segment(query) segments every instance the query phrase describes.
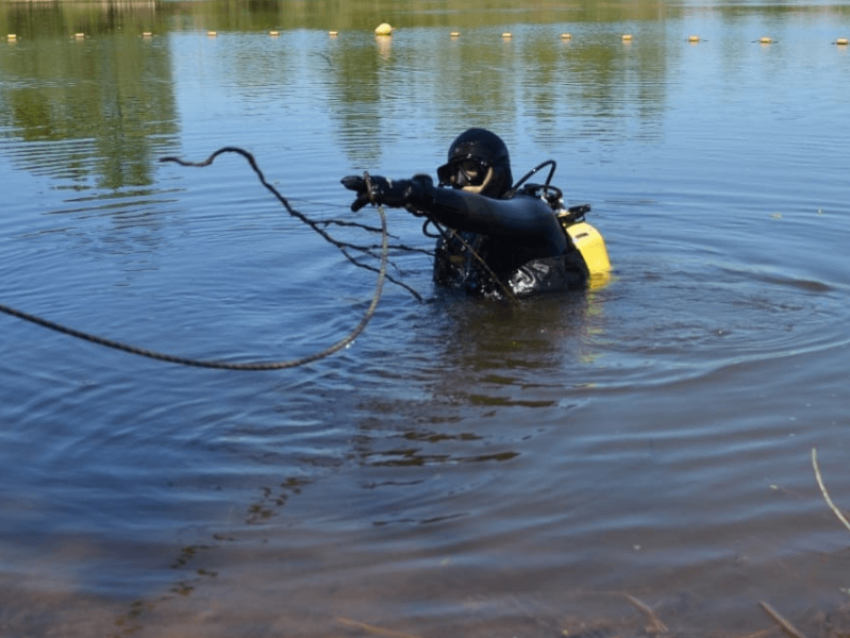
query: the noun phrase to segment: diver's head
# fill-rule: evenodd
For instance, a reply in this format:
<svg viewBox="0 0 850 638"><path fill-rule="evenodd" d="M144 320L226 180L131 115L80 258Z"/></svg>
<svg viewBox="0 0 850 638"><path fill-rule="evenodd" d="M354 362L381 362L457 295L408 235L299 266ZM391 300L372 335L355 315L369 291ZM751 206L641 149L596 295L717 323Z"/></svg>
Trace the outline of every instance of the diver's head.
<svg viewBox="0 0 850 638"><path fill-rule="evenodd" d="M501 138L486 129L472 128L459 135L451 145L448 152L448 163L438 168L437 172L441 186L450 186L494 198L503 197L512 187L512 177L508 150Z"/></svg>

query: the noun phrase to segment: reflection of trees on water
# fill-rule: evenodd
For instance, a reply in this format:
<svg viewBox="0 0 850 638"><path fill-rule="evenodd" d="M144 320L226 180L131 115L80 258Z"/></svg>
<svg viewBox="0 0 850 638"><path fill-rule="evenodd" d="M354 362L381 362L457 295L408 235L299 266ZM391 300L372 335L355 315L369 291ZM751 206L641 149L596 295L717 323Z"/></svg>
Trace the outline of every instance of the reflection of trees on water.
<svg viewBox="0 0 850 638"><path fill-rule="evenodd" d="M488 127L500 131L508 137L506 132L515 128L520 102L517 89L517 78L521 74L523 61L516 54L516 43L499 38L501 37L475 36L449 41L436 52L436 68L432 75L436 83L430 90L441 108L436 118L438 131L446 146L461 130L471 125Z"/></svg>
<svg viewBox="0 0 850 638"><path fill-rule="evenodd" d="M50 142L28 147L25 152L18 152L13 161L22 168L72 179L82 188L93 178L99 188L111 189L152 184L152 159L177 131L176 110L170 77L172 64L164 41L142 38L139 32L109 35L120 25L150 25L150 13L119 14L102 5L89 5L78 13L70 12L59 3L9 9L4 15L7 24L22 26L29 37L0 56L0 69L6 81L0 96L5 125L16 136L28 142ZM82 33L105 33L91 39L74 39L64 35L78 30ZM139 11L149 4L134 5ZM78 144L57 144L74 140Z"/></svg>
<svg viewBox="0 0 850 638"><path fill-rule="evenodd" d="M393 101L383 98L387 90L394 90L386 80L395 62L392 52L392 38L375 38L358 38L352 43L343 44L331 39L326 59L313 59L312 64L318 65L321 75L326 76L332 99L328 106L329 116L339 127L338 141L345 153L357 164L367 166L375 164L381 154L380 142L392 133L386 130L386 115L392 115Z"/></svg>
<svg viewBox="0 0 850 638"><path fill-rule="evenodd" d="M346 30L371 30L383 21L399 28L426 27L440 27L448 29L476 29L488 27L501 27L507 24L549 24L559 22L576 22L595 23L622 20L657 20L661 16L671 16L681 11L680 6L670 7L666 0L614 0L602 3L597 0L574 0L567 2L528 3L517 0L430 0L370 0L366 2L353 2L346 0L239 0L211 0L204 2L171 2L158 5L160 10L191 17L193 23L204 28L215 28L220 30L295 29Z"/></svg>
<svg viewBox="0 0 850 638"><path fill-rule="evenodd" d="M90 35L110 33L120 29L130 32L161 31L161 16L157 12L158 1L152 0L109 0L77 2L72 0L65 0L61 2L30 0L26 2L0 3L0 34L13 33L26 40L49 37L59 37L83 33Z"/></svg>
<svg viewBox="0 0 850 638"><path fill-rule="evenodd" d="M226 54L217 58L222 66L222 74L238 88L244 101L251 102L281 102L286 103L292 90L293 78L304 64L295 57L292 46L277 39L277 38L248 38L236 46L229 47Z"/></svg>
<svg viewBox="0 0 850 638"><path fill-rule="evenodd" d="M656 125L663 106L666 49L662 43L643 41L627 50L609 33L564 46L556 31L539 27L560 19L595 26L620 20L657 20L664 3L657 0L606 4L580 0L565 6L526 8L511 0L496 2L446 0L436 11L431 2L396 3L384 0L365 7L335 0L278 2L255 0L251 2L167 3L52 4L34 9L45 33L65 38L34 48L38 63L28 65L24 55L14 57L17 76L60 81L51 88L20 89L3 100L12 102L14 126L23 126L27 139L96 139L103 156L99 184L109 187L146 182L150 138L176 132L168 53L157 40L147 41L137 36L142 30L178 28L244 30L327 28L341 29L341 38L328 38L320 54L294 59L287 46L267 47L268 41L227 49L225 69L251 100L259 90L266 99L269 87L329 91L328 116L339 127L338 138L345 153L358 165L374 166L382 155L381 143L405 135L403 130L386 130L405 118L417 120L417 130L434 128L433 139L444 145L468 124L495 128L510 142L521 116L528 119L537 144L568 135L600 135L622 140L636 124L644 135ZM405 30L404 37L374 38L370 30L384 18L403 25L466 29L458 39L435 42L433 32ZM70 41L66 35L78 30L95 34L120 28L127 36L102 36L83 43ZM640 113L622 113L617 110L635 90L642 92ZM507 23L523 24L513 40L503 40L495 28ZM299 83L298 65L305 71L301 77L325 77L324 86ZM6 22L24 22L23 13L4 12ZM34 29L31 21L21 32ZM78 166L73 174L86 174Z"/></svg>
<svg viewBox="0 0 850 638"><path fill-rule="evenodd" d="M99 167L105 186L145 180L143 161L130 161L128 175L116 169L147 137L175 132L167 51L156 43L130 37L149 30L161 35L172 29L210 29L248 31L316 29L340 31L340 39L328 38L324 53L299 60L308 70L330 79L329 117L339 126L342 148L360 164L374 164L381 153L379 141L399 132L385 130L404 107L434 129L434 140L449 140L469 122L500 129L509 139L520 115L529 119L536 143L545 146L566 135L593 136L618 141L626 137L651 138L659 134L665 98L665 80L674 50L665 44L664 21L682 18L688 7L659 0L624 0L607 3L585 0L529 6L514 0L444 0L436 5L430 0L378 0L364 4L330 0L171 2L18 2L0 7L0 31L19 34L25 42L47 37L66 38L77 31L97 36L122 30L129 37L112 42L101 36L85 43L65 42L36 47L0 57L4 77L30 77L51 85L7 90L0 98L12 114L12 126L22 126L29 139L65 139L90 135L118 155L112 166ZM268 84L292 77L292 57L274 57L250 46L234 64L234 73L244 87L261 75ZM742 14L782 21L790 12L847 15L850 7L788 7L759 4L715 9L735 23ZM375 25L388 19L405 34L383 41L370 36ZM520 26L512 41L502 41L498 31L506 25ZM434 34L412 28L446 28L445 39L435 43ZM633 45L621 45L618 35L627 29L636 35ZM160 114L133 131L133 117L146 117L150 113ZM559 41L561 27L575 32L571 43ZM450 28L462 31L457 41L447 38ZM86 81L104 88L84 87Z"/></svg>
<svg viewBox="0 0 850 638"><path fill-rule="evenodd" d="M434 137L446 145L462 129L473 125L494 128L511 144L520 119L525 118L537 145L557 147L556 139L588 135L619 143L628 137L651 140L661 134L670 53L663 37L623 46L618 34L606 33L580 43L563 44L555 33L503 40L498 34L474 33L436 45L432 37L420 44L400 39L392 43L389 56L374 45L349 46L339 42L327 66L331 81L332 119L340 124L342 146L356 164L375 164L380 156L379 140L387 139L386 122L399 121L397 94L402 96L407 118L433 123Z"/></svg>
<svg viewBox="0 0 850 638"><path fill-rule="evenodd" d="M170 77L170 58L162 41L150 41L137 35L116 35L81 41L61 38L40 39L34 44L23 43L0 58L0 70L8 81L0 96L5 125L16 136L28 142L55 142L27 147L12 160L22 168L71 178L82 187L92 178L100 188L111 189L152 184L152 159L177 131L176 109ZM57 142L79 141L74 146Z"/></svg>
<svg viewBox="0 0 850 638"><path fill-rule="evenodd" d="M618 36L610 34L581 46L573 47L569 45L563 49L560 75L568 79L561 85L564 102L576 114L584 116L586 124L592 126L592 130L576 131L578 135L592 135L611 142L623 142L626 137L652 139L659 135L665 107L667 76L671 61L664 37L648 37L632 44L622 44L615 41Z"/></svg>

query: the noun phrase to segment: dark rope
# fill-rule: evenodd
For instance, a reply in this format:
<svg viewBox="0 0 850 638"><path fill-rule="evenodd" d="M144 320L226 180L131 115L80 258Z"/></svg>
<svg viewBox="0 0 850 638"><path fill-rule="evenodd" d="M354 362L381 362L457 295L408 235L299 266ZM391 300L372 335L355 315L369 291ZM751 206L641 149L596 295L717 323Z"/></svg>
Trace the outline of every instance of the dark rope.
<svg viewBox="0 0 850 638"><path fill-rule="evenodd" d="M232 363L213 360L202 360L166 354L130 345L74 329L40 317L0 304L0 312L79 339L132 354L166 362L195 367L232 370L248 370L259 371L278 370L296 367L316 361L337 352L352 343L363 331L374 314L381 296L388 262L389 246L386 216L382 207L377 207L381 222L382 240L380 258L380 267L376 269L378 275L374 293L370 304L360 321L347 336L322 351L299 358L285 361ZM223 148L212 155L204 164L189 164L175 158L163 158L163 161L175 161L181 164L196 166L205 166L210 164L217 155L226 152L235 152L244 156L258 175L262 183L277 196L291 214L315 228L315 223L291 207L284 197L266 182L252 155L246 151L236 148ZM327 240L339 247L340 243L327 235Z"/></svg>
<svg viewBox="0 0 850 638"><path fill-rule="evenodd" d="M28 313L0 304L0 312L19 318L55 331L100 345L133 354L157 360L186 366L232 370L248 370L259 371L278 370L296 367L316 361L337 352L353 342L363 331L376 310L384 282L388 249L387 237L384 235L381 267L372 300L366 312L357 325L347 336L331 346L319 352L299 358L285 361L232 363L212 360L201 360L165 354L137 347L70 328ZM378 208L383 227L386 228L386 217L382 208Z"/></svg>
<svg viewBox="0 0 850 638"><path fill-rule="evenodd" d="M160 158L159 162L173 162L185 167L205 167L211 165L217 156L226 153L235 153L244 157L257 175L260 182L268 190L280 201L290 215L298 219L307 225L324 239L339 249L348 261L356 266L377 273L378 269L373 266L358 261L348 253L347 249L356 250L374 257L378 257L370 247L359 246L337 240L321 227L333 222L314 221L290 205L289 201L273 186L266 179L251 153L239 147L224 147L214 152L204 162L189 162L176 157L166 157ZM385 273L385 278L395 284L406 289L419 301L423 301L421 295L411 287ZM350 225L357 226L363 229L378 232L379 229L349 222Z"/></svg>

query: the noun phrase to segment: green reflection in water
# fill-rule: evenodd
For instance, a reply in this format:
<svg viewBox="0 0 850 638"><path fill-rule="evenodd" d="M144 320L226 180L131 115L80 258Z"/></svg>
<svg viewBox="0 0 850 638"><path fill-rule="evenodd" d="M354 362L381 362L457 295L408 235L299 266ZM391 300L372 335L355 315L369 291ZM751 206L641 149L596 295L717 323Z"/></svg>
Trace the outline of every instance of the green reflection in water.
<svg viewBox="0 0 850 638"><path fill-rule="evenodd" d="M252 32L310 30L339 31L338 39L321 34L311 55L301 56L284 42L273 51L247 37L215 55L228 55L230 80L244 93L261 86L294 84L296 77L321 79L329 94L328 114L344 152L354 164L368 168L380 161L382 140L402 138L406 111L440 148L468 123L495 128L512 144L512 133L523 118L537 146L556 148L558 138L587 136L602 140L653 139L660 135L670 71L678 65L686 35L666 25L710 11L727 22L722 49L730 58L730 70L753 36L740 25L752 16L775 26L775 37L807 15L847 17L850 7L757 3L705 7L695 3L646 0L548 2L531 7L517 0L381 0L348 2L340 0L215 0L207 2L7 2L0 5L0 34L15 33L19 41L0 48L0 125L15 137L34 142L85 141L87 145L15 156L16 165L73 179L82 188L94 177L96 186L109 189L151 184L155 152L178 134L170 33L185 31ZM400 29L394 38L374 38L372 29L385 20ZM618 37L627 30L635 34L635 43L625 46ZM508 41L498 37L502 28L517 29L516 37ZM571 30L574 39L562 42L559 31ZM298 84L293 91L310 91L314 86ZM449 39L448 30L460 30L460 38Z"/></svg>
<svg viewBox="0 0 850 638"><path fill-rule="evenodd" d="M121 30L134 33L149 32L162 27L162 21L166 16L157 10L161 3L149 1L132 0L121 2L49 2L44 1L16 2L5 2L0 5L0 34L14 33L24 41L44 38L70 36L83 32L90 36L108 34Z"/></svg>
<svg viewBox="0 0 850 638"><path fill-rule="evenodd" d="M13 136L27 142L81 142L71 148L66 145L44 144L31 151L14 153L13 163L22 168L72 179L83 188L92 178L98 188L110 189L151 184L154 150L167 144L177 131L177 119L168 48L145 38L116 32L89 39L80 39L55 36L24 40L0 54L0 110L3 114L0 123ZM49 33L53 30L49 25L62 23L62 11L53 4L55 21L44 22Z"/></svg>
<svg viewBox="0 0 850 638"><path fill-rule="evenodd" d="M438 27L462 29L520 23L533 24L547 24L564 21L589 22L620 20L654 20L664 13L681 11L675 8L665 9L667 3L656 0L624 0L600 3L595 0L575 0L571 2L546 2L532 5L514 0L422 0L418 1L378 0L361 1L327 0L248 0L218 0L210 2L157 3L159 10L178 13L197 28L246 31L270 29L371 30L383 22L390 22L395 28Z"/></svg>
<svg viewBox="0 0 850 638"><path fill-rule="evenodd" d="M72 149L47 144L33 152L16 155L13 161L23 168L69 178L83 186L92 178L98 187L108 189L151 184L153 146L177 131L168 49L135 34L155 28L155 3L145 2L121 4L77 3L35 3L12 3L0 8L0 29L17 35L20 42L0 56L0 72L5 80L0 87L0 106L4 114L2 125L27 142L82 141ZM83 40L71 37L78 32L89 36Z"/></svg>

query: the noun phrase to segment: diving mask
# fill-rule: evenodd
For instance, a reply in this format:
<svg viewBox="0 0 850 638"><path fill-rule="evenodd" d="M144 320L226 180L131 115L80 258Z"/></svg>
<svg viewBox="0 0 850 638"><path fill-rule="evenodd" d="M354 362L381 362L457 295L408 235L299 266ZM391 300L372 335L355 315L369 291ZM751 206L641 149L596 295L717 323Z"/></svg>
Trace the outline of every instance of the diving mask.
<svg viewBox="0 0 850 638"><path fill-rule="evenodd" d="M441 186L451 186L455 188L476 187L481 186L490 175L491 167L489 163L474 155L469 154L456 156L450 159L448 163L438 168L437 172Z"/></svg>

